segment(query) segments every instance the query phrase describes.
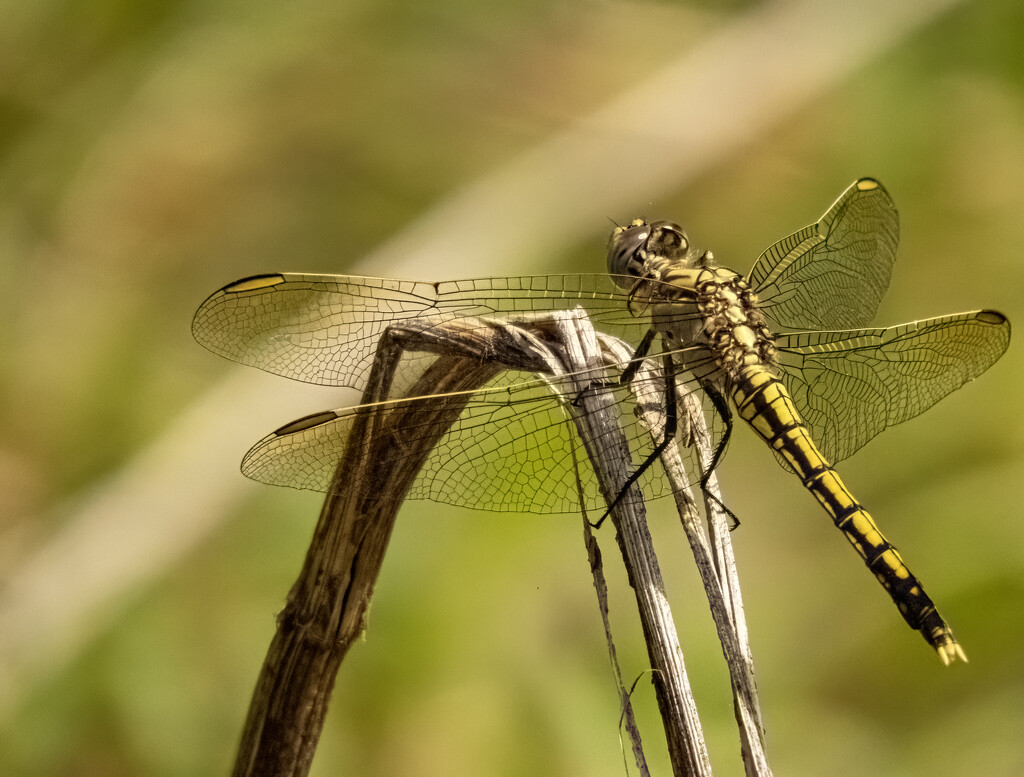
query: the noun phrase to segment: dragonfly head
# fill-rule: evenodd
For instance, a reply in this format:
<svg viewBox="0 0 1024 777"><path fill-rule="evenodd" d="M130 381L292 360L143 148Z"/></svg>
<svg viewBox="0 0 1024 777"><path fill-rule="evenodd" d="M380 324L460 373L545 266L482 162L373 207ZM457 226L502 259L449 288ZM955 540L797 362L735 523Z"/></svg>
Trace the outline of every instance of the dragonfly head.
<svg viewBox="0 0 1024 777"><path fill-rule="evenodd" d="M662 220L649 222L637 218L625 227L617 227L610 237L608 250L607 267L618 285L627 288L632 284L621 276L639 278L650 274L650 262L656 259L672 262L684 259L690 251L690 244L687 235L677 223Z"/></svg>

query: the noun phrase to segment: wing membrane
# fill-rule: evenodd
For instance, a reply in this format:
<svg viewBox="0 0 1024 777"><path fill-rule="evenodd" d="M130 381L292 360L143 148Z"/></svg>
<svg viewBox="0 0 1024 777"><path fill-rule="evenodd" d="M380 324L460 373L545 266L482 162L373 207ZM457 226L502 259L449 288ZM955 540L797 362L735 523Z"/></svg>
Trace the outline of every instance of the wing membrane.
<svg viewBox="0 0 1024 777"><path fill-rule="evenodd" d="M353 427L360 415L402 414L402 434L395 437L395 456L401 457L404 446L416 451L416 439L435 436L439 407L447 403L462 409L457 419L429 453L407 497L491 511L550 513L579 512L579 497L573 467L573 447L581 461L586 461L575 428L558 398L565 381L533 380L519 372L504 372L467 398L465 393L431 395L323 412L292 422L259 441L243 458L242 473L264 483L321 491L329 491L336 468L345 451ZM620 417L633 457L633 466L638 468L653 447L650 432L634 414L626 411ZM580 470L587 509L602 510L605 504L592 469L584 463ZM671 491L658 464L648 469L639 481L646 496L660 498ZM689 439L685 425L676 439L684 444L680 455L689 460L695 481L700 475L696 452L684 446ZM664 384L659 373L652 371L646 379L656 396L664 397ZM621 399L618 406L626 409L631 401L630 387L609 388Z"/></svg>
<svg viewBox="0 0 1024 777"><path fill-rule="evenodd" d="M790 329L847 329L866 326L871 321L888 286L899 237L898 212L883 185L865 177L852 184L816 223L809 225L769 247L759 258L746 278L758 294L765 311L774 320Z"/></svg>
<svg viewBox="0 0 1024 777"><path fill-rule="evenodd" d="M324 385L362 387L368 373L378 339L390 325L427 319L442 324L457 318L524 315L584 305L598 328L637 343L650 323L632 316L627 309L627 292L617 288L607 274L587 274L505 277L433 283L366 277L285 273L251 277L227 286L210 296L200 307L193 320L193 335L207 348L234 361L305 382Z"/></svg>
<svg viewBox="0 0 1024 777"><path fill-rule="evenodd" d="M799 333L777 337L783 378L816 442L833 463L851 455L881 431L918 415L956 389L981 374L999 358L1008 346L1010 329L1008 320L996 311L984 310L918 321L884 329Z"/></svg>

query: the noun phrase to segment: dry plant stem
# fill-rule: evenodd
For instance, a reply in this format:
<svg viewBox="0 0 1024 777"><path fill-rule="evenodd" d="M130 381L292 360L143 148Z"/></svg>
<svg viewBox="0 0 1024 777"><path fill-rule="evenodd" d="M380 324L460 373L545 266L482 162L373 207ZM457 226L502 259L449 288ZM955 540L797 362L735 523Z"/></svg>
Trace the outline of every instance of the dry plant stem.
<svg viewBox="0 0 1024 777"><path fill-rule="evenodd" d="M729 519L717 504L705 494L704 499L715 569L736 636L733 655L726 654L733 688L735 713L740 729L743 758L748 777L769 777L771 773L765 748L763 720L759 704L752 655L742 602L737 569L729 531ZM713 473L707 484L709 492L719 495L716 478ZM706 450L704 461L711 461L711 451Z"/></svg>
<svg viewBox="0 0 1024 777"><path fill-rule="evenodd" d="M418 434L414 450L401 432L407 424L401 402L387 412L363 416L353 427L346 452L336 471L335 484L327 498L300 576L292 588L255 689L234 772L235 776L298 777L307 774L325 717L337 671L350 645L364 631L366 611L398 509L428 453L459 415L461 406L440 402L430 435ZM595 332L585 315L558 313L513 325L472 320L413 328L392 328L382 337L363 404L387 399L394 372L405 349L434 352L440 356L407 392L409 396L474 390L506 368L551 375L597 368L608 358L598 348ZM710 766L659 570L644 519L643 502L635 488L618 505L612 516L630 581L636 594L675 775L710 775ZM629 475L629 451L617 420L621 411L607 391L593 391L589 377L577 389L580 407L567 403L610 502ZM425 428L421 414L416 426Z"/></svg>
<svg viewBox="0 0 1024 777"><path fill-rule="evenodd" d="M644 505L638 488L634 485L617 503L611 515L631 586L634 590L653 672L652 677L667 739L674 775L711 775L711 770L695 703L687 679L682 654L650 535L647 529ZM588 385L579 385L579 409L573 416L608 503L612 503L620 487L632 473L629 469L632 456L617 420L621 411L610 392L592 390ZM589 319L577 313L563 316L559 322L560 340L565 344L568 372L599 369L604 359Z"/></svg>
<svg viewBox="0 0 1024 777"><path fill-rule="evenodd" d="M678 453L670 446L663 455L663 463L672 483L678 511L706 590L713 617L729 670L735 709L741 740L741 748L746 774L751 777L771 777L764 744L764 735L751 655L742 610L734 562L729 566L723 560L733 558L727 528L721 533L711 530L715 551L709 545L691 491L676 478L679 471ZM706 512L712 525L717 522L724 526L726 521L712 501L705 498ZM703 416L695 412L690 420L703 422ZM714 487L709 480L708 488Z"/></svg>
<svg viewBox="0 0 1024 777"><path fill-rule="evenodd" d="M636 721L631 698L631 692L625 688L612 634L606 582L603 571L603 564L601 550L585 510L582 519L584 542L587 553L608 649L610 662L616 687L620 697L620 729L627 732L635 763L641 777L651 777L642 745L642 740ZM629 774L628 763L623 752L624 771Z"/></svg>
<svg viewBox="0 0 1024 777"><path fill-rule="evenodd" d="M462 408L439 402L434 437L417 439L415 452L405 445L397 457L404 421L401 404L387 415L366 416L353 428L348 447L335 476L337 485L326 499L302 570L291 590L255 688L233 775L295 777L307 774L324 721L337 670L350 645L364 630L365 615L398 509L430 449L456 419ZM478 359L443 354L410 391L409 395L470 390L481 386L507 365L481 356L500 353L502 343L468 327L463 334L481 341L454 347L444 343L445 333L433 333L437 341L430 344L422 333L391 330L383 336L363 402L373 402L386 398L402 349L414 340L425 351L472 353L476 344Z"/></svg>
<svg viewBox="0 0 1024 777"><path fill-rule="evenodd" d="M729 670L737 719L740 728L741 748L746 774L752 777L771 777L764 745L764 732L754 679L752 659L726 516L705 492L705 506L711 543L705 533L689 483L695 475L685 469L677 447L685 442L681 438L689 436L699 452L703 468L713 459L710 441L700 404L692 394L680 392L678 396L679 428L688 430L688 436L680 432L675 444L668 446L662 454L661 461L671 485L678 512L706 591L710 607ZM633 385L638 407L660 408L659 382L651 379L652 364L646 363ZM620 345L608 343L614 360L629 356ZM645 422L649 428L660 431L663 421L656 413ZM721 499L713 473L707 484L707 492Z"/></svg>

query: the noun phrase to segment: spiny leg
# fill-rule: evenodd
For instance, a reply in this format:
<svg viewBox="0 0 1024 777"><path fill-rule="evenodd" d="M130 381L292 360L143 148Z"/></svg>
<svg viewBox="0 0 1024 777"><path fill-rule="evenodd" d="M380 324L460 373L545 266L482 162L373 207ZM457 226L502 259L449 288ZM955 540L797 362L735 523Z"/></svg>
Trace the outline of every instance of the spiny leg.
<svg viewBox="0 0 1024 777"><path fill-rule="evenodd" d="M733 415L725 397L717 387L709 381L701 381L702 388L711 400L714 409L725 425L722 437L715 447L710 461L702 473L699 482L700 487L707 499L715 503L730 519L730 531L736 529L740 524L738 517L713 493L707 487L707 483L715 472L725 453L733 428Z"/></svg>
<svg viewBox="0 0 1024 777"><path fill-rule="evenodd" d="M665 385L665 420L662 430L662 439L648 456L627 480L602 516L593 527L599 528L603 522L628 491L637 481L654 463L675 437L678 426L678 405L676 395L675 367L671 355L667 354L663 356L663 365ZM643 358L634 356L634 360L623 374L624 379L634 363L640 364ZM645 337L642 346L646 343L648 349L653 336ZM632 370L631 379L635 376L636 370Z"/></svg>
<svg viewBox="0 0 1024 777"><path fill-rule="evenodd" d="M625 494L654 463L674 439L678 429L678 407L675 365L671 356L666 354L663 358L663 372L665 387L665 421L662 439L625 483L600 519L593 526L598 529ZM709 394L716 411L722 418L726 426L723 438L716 447L707 469L702 473L699 481L702 490L731 520L731 530L739 525L738 517L707 489L707 483L724 454L732 429L732 415L725 398L712 383L706 381L702 387ZM634 379L650 349L657 332L651 327L646 333L617 381L596 381L582 390L574 401L577 405L581 394L588 389L628 384Z"/></svg>
<svg viewBox="0 0 1024 777"><path fill-rule="evenodd" d="M645 358L649 352L652 343L656 334L653 328L648 330L639 344L626 367L616 380L598 380L592 381L577 393L572 402L573 406L578 407L585 392L601 388L612 388L629 384L633 379L641 367Z"/></svg>
<svg viewBox="0 0 1024 777"><path fill-rule="evenodd" d="M627 366L623 371L619 378L619 384L624 385L629 384L635 377L642 365L645 358L648 354L651 346L656 335L656 330L652 328L647 331L636 349Z"/></svg>

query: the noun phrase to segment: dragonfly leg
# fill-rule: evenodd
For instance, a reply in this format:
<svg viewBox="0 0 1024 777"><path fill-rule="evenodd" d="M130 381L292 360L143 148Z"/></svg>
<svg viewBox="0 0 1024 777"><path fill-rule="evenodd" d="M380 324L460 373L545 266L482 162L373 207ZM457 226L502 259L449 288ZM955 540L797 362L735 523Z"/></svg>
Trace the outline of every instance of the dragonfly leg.
<svg viewBox="0 0 1024 777"><path fill-rule="evenodd" d="M709 463L701 475L699 482L701 489L707 498L715 503L730 519L730 531L736 529L740 524L738 517L713 493L707 487L707 483L716 470L726 450L733 428L733 415L725 397L715 385L708 381L702 381L702 388L710 399L715 410L725 424L725 428L721 439L716 446Z"/></svg>
<svg viewBox="0 0 1024 777"><path fill-rule="evenodd" d="M652 343L656 334L656 330L651 327L647 332L637 347L628 365L619 378L619 385L625 385L631 382L636 375L643 363L643 361L649 352Z"/></svg>
<svg viewBox="0 0 1024 777"><path fill-rule="evenodd" d="M615 506L621 501L625 494L654 463L675 437L678 426L678 407L676 393L675 367L670 354L663 357L665 385L665 420L662 430L662 439L644 461L627 480L594 527L599 528ZM653 329L645 339L640 345L649 348L653 335ZM634 360L639 364L643 357L635 355Z"/></svg>
<svg viewBox="0 0 1024 777"><path fill-rule="evenodd" d="M572 401L573 406L578 407L584 393L589 390L604 388L612 388L630 383L642 365L644 359L648 353L657 331L652 328L647 331L630 360L618 379L612 380L594 380L581 390Z"/></svg>

